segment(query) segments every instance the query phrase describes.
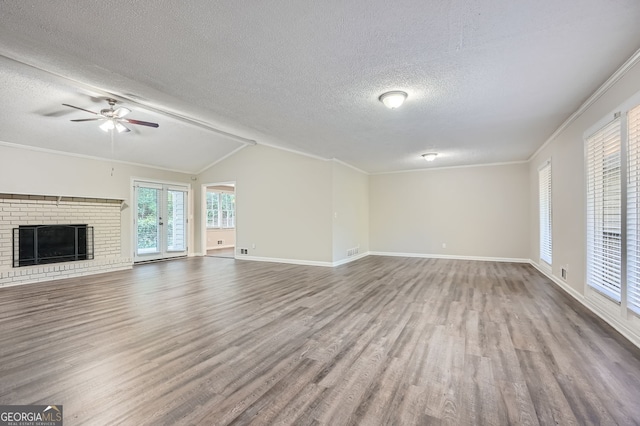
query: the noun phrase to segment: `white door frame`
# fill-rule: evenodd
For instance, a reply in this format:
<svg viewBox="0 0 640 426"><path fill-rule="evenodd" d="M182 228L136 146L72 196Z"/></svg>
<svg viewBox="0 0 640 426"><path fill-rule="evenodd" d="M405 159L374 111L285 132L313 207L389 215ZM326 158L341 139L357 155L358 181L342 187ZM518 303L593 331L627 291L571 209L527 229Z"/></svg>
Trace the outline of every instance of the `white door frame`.
<svg viewBox="0 0 640 426"><path fill-rule="evenodd" d="M132 206L131 211L132 235L132 256L134 263L139 262L155 260L167 259L175 257L183 257L188 255L189 249L191 230L190 213L191 185L179 182L160 181L140 178L132 178L131 193ZM136 186L150 187L162 190L163 194L170 190L184 191L186 195L185 204L185 246L184 250L174 251L168 250L166 246L166 232L161 232L158 243L160 247L159 252L144 254L138 254L137 243L137 193ZM162 204L167 203L164 198L160 200ZM161 205L159 209L163 209L167 209L165 205ZM167 220L166 216L163 220ZM161 228L166 230L167 228Z"/></svg>

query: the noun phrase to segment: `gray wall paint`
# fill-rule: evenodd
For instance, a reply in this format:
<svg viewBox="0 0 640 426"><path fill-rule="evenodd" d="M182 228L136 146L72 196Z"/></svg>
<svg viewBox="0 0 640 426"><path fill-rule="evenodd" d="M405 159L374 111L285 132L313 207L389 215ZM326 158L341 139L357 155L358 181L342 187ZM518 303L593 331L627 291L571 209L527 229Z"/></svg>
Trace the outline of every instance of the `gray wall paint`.
<svg viewBox="0 0 640 426"><path fill-rule="evenodd" d="M370 177L370 228L371 250L377 252L414 253L419 254L528 259L529 245L529 199L528 164L516 164L472 167L375 175Z"/></svg>
<svg viewBox="0 0 640 426"><path fill-rule="evenodd" d="M198 181L202 184L236 181L236 244L238 248L249 248L249 256L307 261L332 262L332 223L331 219L332 203L332 163L264 146L257 145L245 148L199 175ZM196 235L201 235L201 191L196 191ZM195 245L202 247L199 237Z"/></svg>

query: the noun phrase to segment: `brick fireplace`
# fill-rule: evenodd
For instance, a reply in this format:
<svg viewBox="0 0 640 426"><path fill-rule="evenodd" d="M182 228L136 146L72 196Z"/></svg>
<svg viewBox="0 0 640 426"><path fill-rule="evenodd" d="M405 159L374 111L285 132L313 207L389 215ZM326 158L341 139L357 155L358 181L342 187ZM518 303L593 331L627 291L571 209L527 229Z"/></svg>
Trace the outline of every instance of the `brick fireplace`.
<svg viewBox="0 0 640 426"><path fill-rule="evenodd" d="M0 287L66 278L126 269L132 268L132 258L123 257L121 251L121 200L67 197L58 197L31 195L0 194ZM27 225L69 225L82 223L93 227L93 259L41 265L15 267L12 261L14 257L14 228Z"/></svg>

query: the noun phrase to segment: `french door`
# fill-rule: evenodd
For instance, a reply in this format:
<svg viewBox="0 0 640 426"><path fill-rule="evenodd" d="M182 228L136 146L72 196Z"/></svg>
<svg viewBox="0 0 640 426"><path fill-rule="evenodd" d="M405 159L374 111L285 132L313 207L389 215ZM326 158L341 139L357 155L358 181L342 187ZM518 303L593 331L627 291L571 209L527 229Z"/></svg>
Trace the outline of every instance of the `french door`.
<svg viewBox="0 0 640 426"><path fill-rule="evenodd" d="M136 203L136 212L134 221L135 233L135 251L134 262L162 259L187 255L187 211L188 187L182 186L160 184L137 181L133 183Z"/></svg>

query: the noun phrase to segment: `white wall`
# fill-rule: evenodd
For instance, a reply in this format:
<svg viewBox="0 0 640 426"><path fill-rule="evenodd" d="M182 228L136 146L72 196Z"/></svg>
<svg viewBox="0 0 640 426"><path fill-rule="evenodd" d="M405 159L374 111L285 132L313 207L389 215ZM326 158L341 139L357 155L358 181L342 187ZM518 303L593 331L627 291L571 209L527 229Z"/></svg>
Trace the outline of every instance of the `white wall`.
<svg viewBox="0 0 640 426"><path fill-rule="evenodd" d="M337 262L347 259L347 250L358 247L360 255L369 251L369 176L337 162L332 162L333 210L333 261Z"/></svg>
<svg viewBox="0 0 640 426"><path fill-rule="evenodd" d="M507 259L529 259L529 187L528 164L514 164L443 169L374 175L370 177L370 248L372 252Z"/></svg>
<svg viewBox="0 0 640 426"><path fill-rule="evenodd" d="M189 184L191 180L189 175L144 167L113 163L114 173L111 177L111 162L0 145L0 193L98 198L125 200L126 206L122 211L122 233L121 238L122 256L132 257L133 228L132 223L131 181L132 177ZM192 241L193 235L189 235Z"/></svg>
<svg viewBox="0 0 640 426"><path fill-rule="evenodd" d="M601 96L551 142L533 157L529 165L530 197L531 212L529 257L535 262L539 262L539 217L538 204L537 171L541 164L548 159L552 159L552 227L553 251L551 276L558 284L563 286L575 297L630 337L635 338L628 333L635 333L636 344L640 343L640 321L632 314L621 312L619 305L601 299L586 287L586 245L584 140L585 132L601 120L607 118L612 119L619 106L640 90L640 65L636 64L619 80ZM561 266L569 267L566 281L561 278Z"/></svg>
<svg viewBox="0 0 640 426"><path fill-rule="evenodd" d="M308 262L332 262L332 204L332 166L330 162L264 146L257 145L247 147L205 171L197 177L200 183L227 182L236 182L236 248L249 248L248 256L266 259L298 260ZM197 191L195 224L202 227L201 210L201 191ZM207 242L198 241L198 246L203 252ZM199 229L196 234L201 235Z"/></svg>
<svg viewBox="0 0 640 426"><path fill-rule="evenodd" d="M228 229L208 228L206 233L207 237L207 250L218 248L226 247L235 246L235 229ZM217 242L220 240L224 241L220 246Z"/></svg>

